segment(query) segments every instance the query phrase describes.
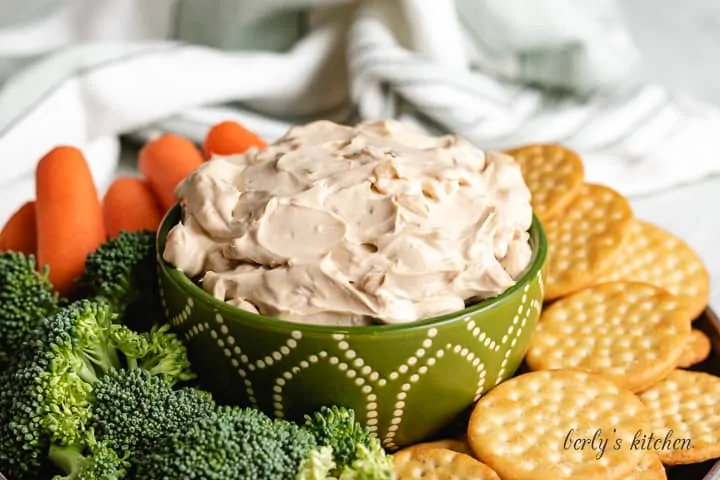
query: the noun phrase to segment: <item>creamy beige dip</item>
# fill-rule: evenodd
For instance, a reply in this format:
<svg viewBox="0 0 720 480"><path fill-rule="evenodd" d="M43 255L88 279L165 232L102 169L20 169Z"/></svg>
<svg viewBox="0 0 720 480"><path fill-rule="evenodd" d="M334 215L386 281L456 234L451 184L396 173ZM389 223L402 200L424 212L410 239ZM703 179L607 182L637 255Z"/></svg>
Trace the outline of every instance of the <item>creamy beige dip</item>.
<svg viewBox="0 0 720 480"><path fill-rule="evenodd" d="M352 127L321 121L290 129L283 137L263 150L252 150L240 155L217 157L204 164L179 185L177 193L184 207L184 219L169 232L163 258L191 277L202 276L201 286L219 299L246 310L296 322L338 325L362 325L374 322L401 323L461 310L468 301L496 296L510 287L526 268L531 256L528 232L532 217L529 191L513 158L497 152L483 152L457 136L428 137L394 121L365 123Z"/></svg>

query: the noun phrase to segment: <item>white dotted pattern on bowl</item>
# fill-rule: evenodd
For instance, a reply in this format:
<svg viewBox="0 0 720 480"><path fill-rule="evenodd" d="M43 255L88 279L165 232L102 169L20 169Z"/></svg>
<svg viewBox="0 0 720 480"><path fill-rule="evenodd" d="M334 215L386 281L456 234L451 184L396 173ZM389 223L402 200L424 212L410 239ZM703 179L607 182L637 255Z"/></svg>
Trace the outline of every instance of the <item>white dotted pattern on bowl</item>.
<svg viewBox="0 0 720 480"><path fill-rule="evenodd" d="M366 400L366 423L371 433L378 436L378 409L376 389L384 387L412 370L407 382L402 383L396 396L393 414L382 440L386 448L396 449L395 438L403 419L406 400L415 383L436 364L437 360L448 354L459 355L470 363L477 372L477 385L473 400L477 401L483 395L487 373L484 363L468 348L462 345L448 343L439 347L433 344L438 330L430 327L423 342L409 358L384 378L352 349L344 334L334 334L332 337L342 354L333 356L324 350L308 356L275 378L272 395L274 414L279 418L285 417L283 391L288 382L313 364L325 362L336 367L343 373L361 390ZM247 371L261 370L286 357L297 347L303 336L301 330L293 330L283 346L261 359L250 359L236 343L220 313L216 313L214 329L209 322L195 324L185 334L185 341L207 331L243 380L249 401L254 406L258 406L252 382L248 377ZM509 343L493 384L502 383L511 353L525 328L532 314L539 315L542 306L540 301L532 300L528 303L529 283L524 288L518 309L506 333L499 339L490 338L469 316L463 318L466 328L483 347L496 352ZM187 321L194 305L192 298L188 298L185 306L177 315L171 316L162 289L160 289L162 306L172 325L179 326ZM543 284L542 275L538 274L538 282L542 298Z"/></svg>

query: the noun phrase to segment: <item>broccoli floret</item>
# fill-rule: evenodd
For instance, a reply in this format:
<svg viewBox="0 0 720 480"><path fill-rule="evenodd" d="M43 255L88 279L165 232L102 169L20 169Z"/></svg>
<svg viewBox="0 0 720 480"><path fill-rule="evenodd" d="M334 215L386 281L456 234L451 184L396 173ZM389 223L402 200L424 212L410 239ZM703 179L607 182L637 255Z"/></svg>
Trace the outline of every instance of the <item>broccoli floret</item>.
<svg viewBox="0 0 720 480"><path fill-rule="evenodd" d="M38 273L34 256L27 256L17 252L5 252L0 254L0 370L4 369L15 349L26 341L28 335L43 319L57 311L58 307L58 295L52 290L52 286L48 278L48 272L46 268Z"/></svg>
<svg viewBox="0 0 720 480"><path fill-rule="evenodd" d="M116 312L121 314L122 322L137 330L145 330L162 318L157 279L155 235L152 231L137 231L133 232L122 232L116 237L104 243L86 257L85 270L77 281L87 292L88 296L102 296L109 300Z"/></svg>
<svg viewBox="0 0 720 480"><path fill-rule="evenodd" d="M80 300L65 307L43 321L28 336L27 341L13 352L13 361L0 376L0 470L14 479L35 478L51 444L57 447L74 446L80 450L87 434L91 413L90 405L93 400L93 387L106 374L116 369L129 366L123 350L132 344L167 342L172 344L172 340L160 340L156 337L166 334L158 330L153 334L135 334L125 327L114 323L116 315L107 301L98 298L90 300ZM164 372L186 372L187 362L184 353L170 352L171 358L182 359L182 366L167 365L160 370ZM146 362L154 366L165 365L165 360L150 348L153 360L135 359L138 366ZM124 343L115 342L116 338L124 338ZM132 350L129 354L136 355L138 351ZM166 378L177 380L167 373Z"/></svg>
<svg viewBox="0 0 720 480"><path fill-rule="evenodd" d="M89 431L87 440L76 446L68 446L62 447L52 444L48 456L56 466L60 467L64 474L55 476L52 480L118 480L124 478L127 474L129 463L125 456L121 456L113 449L109 447L105 443L96 441L91 431Z"/></svg>
<svg viewBox="0 0 720 480"><path fill-rule="evenodd" d="M296 475L295 480L333 480L331 476L332 472L336 469L336 465L333 459L333 449L327 446L323 446L316 449L311 450L309 455L300 465L298 474Z"/></svg>
<svg viewBox="0 0 720 480"><path fill-rule="evenodd" d="M346 465L340 473L338 480L391 480L393 477L393 470L392 457L387 454L383 449L378 439L372 438L369 445L359 444L355 459L350 466Z"/></svg>
<svg viewBox="0 0 720 480"><path fill-rule="evenodd" d="M306 417L303 428L312 433L319 445L331 448L335 466L326 477L317 477L313 480L320 480L324 478L336 478L340 480L388 480L392 478L392 467L391 458L383 449L378 439L372 436L368 428L356 421L354 410L348 408L337 406L322 407L312 415ZM310 476L305 476L309 480L314 478Z"/></svg>
<svg viewBox="0 0 720 480"><path fill-rule="evenodd" d="M215 414L193 423L188 429L170 433L155 445L152 452L138 460L137 478L167 478L241 480L247 479L290 480L294 479L302 462L316 446L313 436L292 422L271 419L258 410L234 407L219 407Z"/></svg>
<svg viewBox="0 0 720 480"><path fill-rule="evenodd" d="M113 341L124 353L129 368L140 368L149 372L153 375L161 376L172 383L190 380L196 377L192 371L186 347L174 333L170 332L170 326L166 324L161 326L155 325L150 330L139 335L135 332L120 325L114 325L112 333Z"/></svg>
<svg viewBox="0 0 720 480"><path fill-rule="evenodd" d="M184 431L187 425L214 412L215 406L210 394L197 389L185 388L174 390L169 382L142 369L111 371L94 386L91 424L98 438L120 454L144 455L152 451L155 442L169 431Z"/></svg>
<svg viewBox="0 0 720 480"><path fill-rule="evenodd" d="M3 376L0 394L0 463L0 470L12 478L34 478L52 440L63 446L79 442L89 416L88 401L92 382L96 381L99 374L109 368L120 366L120 359L108 340L113 317L108 306L105 302L83 300L74 303L46 319L30 334L26 343L14 352L15 359Z"/></svg>

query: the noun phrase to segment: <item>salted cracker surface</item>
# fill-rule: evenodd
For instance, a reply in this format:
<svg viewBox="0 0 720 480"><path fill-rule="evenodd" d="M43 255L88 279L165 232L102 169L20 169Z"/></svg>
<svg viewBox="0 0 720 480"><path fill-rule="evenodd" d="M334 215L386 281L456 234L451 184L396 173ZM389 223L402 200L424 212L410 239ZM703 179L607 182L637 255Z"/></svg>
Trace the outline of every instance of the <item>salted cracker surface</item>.
<svg viewBox="0 0 720 480"><path fill-rule="evenodd" d="M520 166L523 177L531 193L531 203L534 211L541 221L546 221L561 214L564 208L580 193L584 180L584 167L580 158L577 153L565 147L553 144L537 144L520 147L506 152L515 159Z"/></svg>
<svg viewBox="0 0 720 480"><path fill-rule="evenodd" d="M664 380L641 394L639 398L646 406L649 413L653 432L664 441L660 445L665 448L659 449L658 454L665 465L696 463L720 457L720 378L706 373L681 370L675 370ZM669 434L668 443L664 440Z"/></svg>
<svg viewBox="0 0 720 480"><path fill-rule="evenodd" d="M471 456L448 449L418 445L401 450L393 455L393 463L396 480L500 480L499 476L489 467Z"/></svg>
<svg viewBox="0 0 720 480"><path fill-rule="evenodd" d="M425 447L442 448L469 455L473 455L472 451L466 441L455 439L450 438L446 439L437 440L416 444L412 447Z"/></svg>
<svg viewBox="0 0 720 480"><path fill-rule="evenodd" d="M688 368L705 360L711 352L712 347L710 338L702 331L698 329L692 329L679 360L677 366L680 368Z"/></svg>
<svg viewBox="0 0 720 480"><path fill-rule="evenodd" d="M555 370L526 373L507 381L492 390L477 403L471 416L468 431L468 441L477 458L491 467L502 478L521 480L561 480L565 479L606 480L625 479L638 465L644 452L628 448L637 430L649 428L648 416L644 406L635 395L611 381L600 376L580 371ZM614 448L619 440L621 448Z"/></svg>
<svg viewBox="0 0 720 480"><path fill-rule="evenodd" d="M598 282L613 281L635 281L649 283L660 287L677 296L689 305L693 317L697 317L706 307L709 301L710 289L710 277L703 261L696 252L681 239L669 232L648 222L633 218L625 243L615 256L612 268L600 278Z"/></svg>
<svg viewBox="0 0 720 480"><path fill-rule="evenodd" d="M630 227L633 214L630 204L622 195L608 187L584 183L578 195L560 216L544 223L548 245L548 252L544 272L546 300L556 299L582 289L596 282L613 265L613 258L623 245Z"/></svg>
<svg viewBox="0 0 720 480"><path fill-rule="evenodd" d="M543 370L568 368L585 370L608 377L622 386L635 392L641 391L659 381L675 369L684 350L691 330L691 318L686 307L673 296L663 290L648 284L628 282L615 282L593 286L558 300L543 312L539 323L532 337L526 357L527 365L533 370Z"/></svg>
<svg viewBox="0 0 720 480"><path fill-rule="evenodd" d="M653 452L649 452L642 456L641 461L636 468L625 480L667 480L667 475L664 467L657 454Z"/></svg>

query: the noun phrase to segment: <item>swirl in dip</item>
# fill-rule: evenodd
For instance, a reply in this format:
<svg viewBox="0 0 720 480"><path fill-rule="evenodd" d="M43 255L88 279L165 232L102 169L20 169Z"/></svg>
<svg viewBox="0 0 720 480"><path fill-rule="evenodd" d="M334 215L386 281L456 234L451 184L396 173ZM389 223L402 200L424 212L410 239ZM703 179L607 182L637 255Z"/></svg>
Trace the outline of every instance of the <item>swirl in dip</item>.
<svg viewBox="0 0 720 480"><path fill-rule="evenodd" d="M531 258L528 232L532 219L529 191L513 158L497 152L484 152L456 136L428 137L394 121L363 123L353 127L320 121L293 128L264 150L253 149L241 155L218 156L205 163L179 185L177 192L183 206L183 220L169 232L163 258L191 277L201 277L202 288L221 300L248 311L296 322L332 325L363 325L376 322L402 323L462 310L468 302L500 295L522 275Z"/></svg>

